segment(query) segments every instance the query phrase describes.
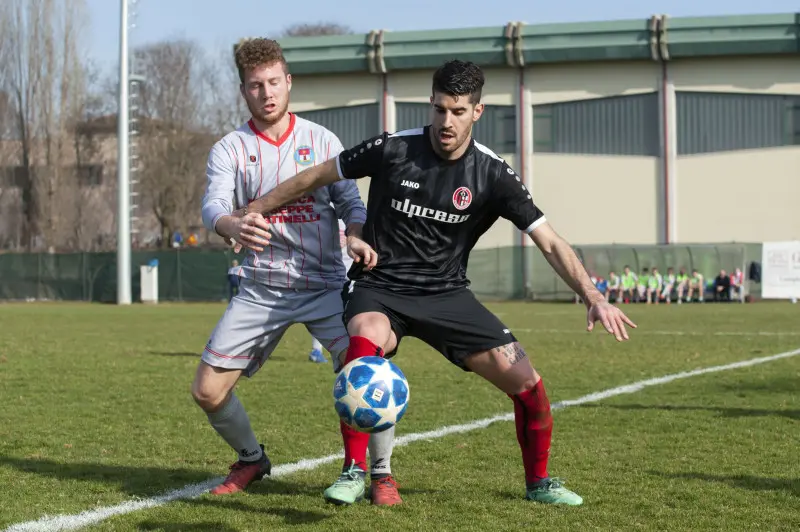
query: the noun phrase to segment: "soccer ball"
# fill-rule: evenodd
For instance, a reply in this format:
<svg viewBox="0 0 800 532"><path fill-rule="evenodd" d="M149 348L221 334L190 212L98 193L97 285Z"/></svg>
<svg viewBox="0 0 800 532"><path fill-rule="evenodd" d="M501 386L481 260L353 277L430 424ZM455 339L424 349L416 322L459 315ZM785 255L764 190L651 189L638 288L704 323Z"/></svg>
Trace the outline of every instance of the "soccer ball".
<svg viewBox="0 0 800 532"><path fill-rule="evenodd" d="M389 360L375 356L367 356L352 361L341 370L335 381L333 392L336 411L343 422L352 428L362 432L372 433L384 431L395 425L404 415L409 399L409 387L408 382L401 370Z"/></svg>

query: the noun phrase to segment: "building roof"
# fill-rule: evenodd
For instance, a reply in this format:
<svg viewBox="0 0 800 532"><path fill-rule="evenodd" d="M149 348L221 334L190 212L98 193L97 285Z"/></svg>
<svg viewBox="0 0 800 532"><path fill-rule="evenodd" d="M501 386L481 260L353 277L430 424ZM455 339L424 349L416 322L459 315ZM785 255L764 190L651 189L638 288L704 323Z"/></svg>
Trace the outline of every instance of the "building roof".
<svg viewBox="0 0 800 532"><path fill-rule="evenodd" d="M364 34L310 37L290 37L279 39L292 72L296 74L326 74L360 72L379 73L411 69L431 69L454 57L472 61L484 67L518 67L538 64L618 60L670 60L678 58L800 54L800 13L740 16L675 18L659 14L647 19L595 22L547 24L529 24L513 22L503 26L400 32L377 30Z"/></svg>

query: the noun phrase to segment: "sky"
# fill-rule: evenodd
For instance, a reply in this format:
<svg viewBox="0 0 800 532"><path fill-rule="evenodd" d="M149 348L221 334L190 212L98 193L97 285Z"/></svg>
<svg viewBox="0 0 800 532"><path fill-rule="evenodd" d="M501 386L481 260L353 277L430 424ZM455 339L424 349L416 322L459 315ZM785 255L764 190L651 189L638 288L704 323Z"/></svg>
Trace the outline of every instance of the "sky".
<svg viewBox="0 0 800 532"><path fill-rule="evenodd" d="M764 13L787 13L800 11L798 0L772 0L760 3L749 0L604 0L551 0L535 2L520 0L447 0L437 4L430 0L401 0L385 2L370 0L304 0L282 3L266 0L135 0L130 0L133 27L130 31L129 39L131 47L167 39L182 38L194 40L208 51L227 50L242 37L273 36L290 24L326 21L347 25L360 33L375 29L403 31L502 25L517 20L529 23L573 22L643 18L662 13L675 17ZM85 0L89 11L89 31L85 44L89 56L101 66L116 66L118 55L120 0Z"/></svg>

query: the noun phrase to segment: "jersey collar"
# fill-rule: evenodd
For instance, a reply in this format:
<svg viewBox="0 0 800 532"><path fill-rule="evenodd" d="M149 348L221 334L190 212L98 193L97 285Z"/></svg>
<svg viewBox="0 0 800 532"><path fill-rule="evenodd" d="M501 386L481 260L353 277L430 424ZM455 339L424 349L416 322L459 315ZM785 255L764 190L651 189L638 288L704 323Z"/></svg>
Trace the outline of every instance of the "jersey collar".
<svg viewBox="0 0 800 532"><path fill-rule="evenodd" d="M248 122L250 128L259 138L272 145L279 146L289 138L293 131L296 121L296 115L290 112L289 111L290 119L289 126L277 141L269 138L256 128L255 124L251 118Z"/></svg>

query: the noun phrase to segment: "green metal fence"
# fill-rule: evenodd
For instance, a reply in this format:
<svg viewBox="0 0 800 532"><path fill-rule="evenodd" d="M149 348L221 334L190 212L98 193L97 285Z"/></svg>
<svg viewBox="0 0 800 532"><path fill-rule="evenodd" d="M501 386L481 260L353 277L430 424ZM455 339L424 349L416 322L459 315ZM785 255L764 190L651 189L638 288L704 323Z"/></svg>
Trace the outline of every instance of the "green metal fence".
<svg viewBox="0 0 800 532"><path fill-rule="evenodd" d="M69 300L111 302L116 301L116 253L106 253L34 254L0 254L0 300ZM196 249L188 250L151 251L132 252L132 297L138 301L140 292L140 278L139 267L147 264L154 259L158 260L159 299L169 301L206 301L221 300L227 297L227 271L234 256L229 251Z"/></svg>
<svg viewBox="0 0 800 532"><path fill-rule="evenodd" d="M708 280L713 279L723 268L729 273L740 267L744 273L746 282L746 293L756 297L760 297L760 284L747 281L747 276L752 262L760 262L762 245L758 243L746 244L705 244L634 246L626 245L607 245L575 246L576 252L588 270L607 279L610 271L620 274L626 264L636 275L645 267L650 268L657 267L662 274L666 273L668 267L674 267L676 274L680 268L685 268L688 274L695 268ZM554 273L542 255L534 248L527 248L527 297L536 300L566 300L572 298L572 293L565 283Z"/></svg>
<svg viewBox="0 0 800 532"><path fill-rule="evenodd" d="M0 300L68 300L114 302L116 297L116 253L35 254L0 254ZM613 270L619 273L626 264L637 274L644 267L658 267L663 274L668 267L692 269L696 268L708 278L714 277L722 268L732 272L738 266L747 273L751 262L761 260L761 244L710 244L706 245L632 246L575 246L587 269L605 277ZM556 275L536 247L504 247L472 251L467 272L474 291L481 299L569 300L573 295L564 282ZM132 253L132 294L135 301L139 299L140 288L139 267L155 259L159 261L159 299L163 301L218 301L227 298L227 270L235 257L230 251L207 249L174 249L159 251L140 251ZM747 292L758 297L761 287L751 282Z"/></svg>

